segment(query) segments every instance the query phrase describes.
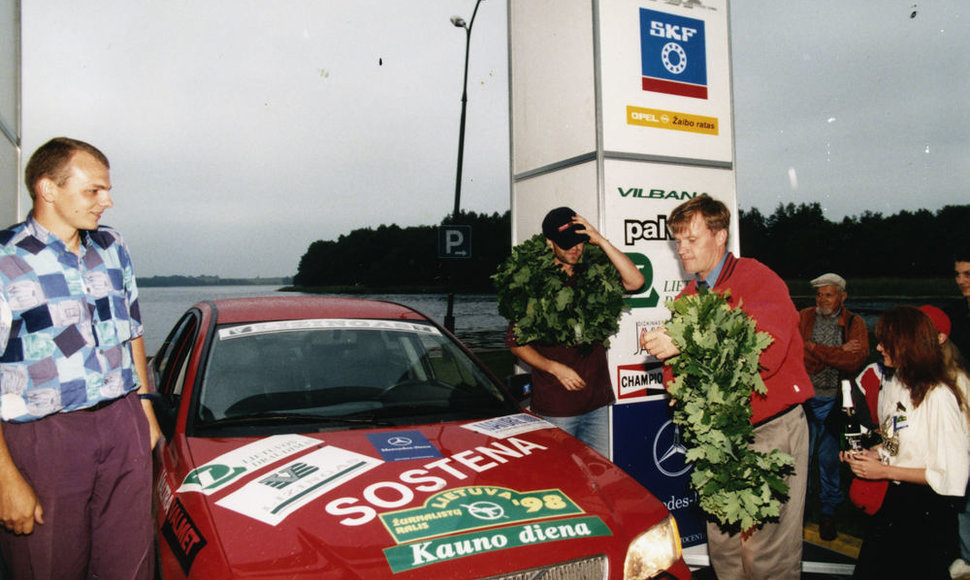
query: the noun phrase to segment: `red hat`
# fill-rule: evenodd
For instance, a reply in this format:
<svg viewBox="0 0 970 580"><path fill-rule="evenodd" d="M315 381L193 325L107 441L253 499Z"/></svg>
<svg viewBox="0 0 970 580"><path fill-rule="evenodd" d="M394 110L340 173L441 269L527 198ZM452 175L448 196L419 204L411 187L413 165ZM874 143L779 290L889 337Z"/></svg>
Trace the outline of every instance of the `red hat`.
<svg viewBox="0 0 970 580"><path fill-rule="evenodd" d="M936 306L928 305L923 305L918 308L929 317L937 331L947 336L949 336L951 329L951 321L945 312Z"/></svg>

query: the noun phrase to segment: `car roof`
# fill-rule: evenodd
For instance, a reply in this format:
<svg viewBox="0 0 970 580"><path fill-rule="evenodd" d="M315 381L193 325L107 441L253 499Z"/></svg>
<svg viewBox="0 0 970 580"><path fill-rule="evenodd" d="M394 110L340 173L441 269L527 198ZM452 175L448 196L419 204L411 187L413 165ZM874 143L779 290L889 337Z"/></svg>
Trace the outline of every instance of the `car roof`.
<svg viewBox="0 0 970 580"><path fill-rule="evenodd" d="M368 299L343 297L291 295L289 296L268 296L222 299L210 301L209 304L214 305L217 324L228 324L263 321L333 318L399 319L427 321L427 317L412 309L399 304Z"/></svg>

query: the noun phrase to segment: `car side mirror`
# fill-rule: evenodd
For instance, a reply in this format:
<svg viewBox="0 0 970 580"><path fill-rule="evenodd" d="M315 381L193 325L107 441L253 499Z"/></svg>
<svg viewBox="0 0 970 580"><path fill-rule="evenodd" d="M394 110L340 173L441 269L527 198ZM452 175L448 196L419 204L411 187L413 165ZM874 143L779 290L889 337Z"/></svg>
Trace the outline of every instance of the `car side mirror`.
<svg viewBox="0 0 970 580"><path fill-rule="evenodd" d="M512 395L519 403L524 404L527 400L531 398L532 388L532 378L531 373L520 373L511 375L505 377L505 383L506 387Z"/></svg>

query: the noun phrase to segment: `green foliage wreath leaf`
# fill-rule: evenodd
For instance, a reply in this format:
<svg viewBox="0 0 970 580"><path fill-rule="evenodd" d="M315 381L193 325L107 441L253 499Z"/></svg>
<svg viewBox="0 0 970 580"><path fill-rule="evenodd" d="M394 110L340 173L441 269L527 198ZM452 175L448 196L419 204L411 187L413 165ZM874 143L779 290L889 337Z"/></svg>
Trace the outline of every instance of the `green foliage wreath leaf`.
<svg viewBox="0 0 970 580"><path fill-rule="evenodd" d="M757 331L753 320L739 307L732 309L723 294L701 289L697 295L686 295L665 304L673 314L665 328L681 353L668 361L676 378L669 386L669 393L674 400L673 421L679 426L682 440L688 448L687 459L694 464L690 485L700 494L700 507L724 529L731 531L748 530L779 516L781 504L787 500L788 487L783 478L793 469L793 458L775 449L768 454L752 450L749 446L753 439L750 399L752 393L765 394L766 388L758 372L760 353L773 341L769 334Z"/></svg>
<svg viewBox="0 0 970 580"><path fill-rule="evenodd" d="M601 249L591 243L585 246L581 263L574 268L577 279L575 285L567 285L567 276L556 262L541 233L536 235L513 248L511 255L497 270L492 279L496 289L499 314L514 324L513 329L518 343L561 344L572 346L588 345L599 342L607 343L609 337L618 331L618 317L624 309L623 297L625 292L619 274Z"/></svg>

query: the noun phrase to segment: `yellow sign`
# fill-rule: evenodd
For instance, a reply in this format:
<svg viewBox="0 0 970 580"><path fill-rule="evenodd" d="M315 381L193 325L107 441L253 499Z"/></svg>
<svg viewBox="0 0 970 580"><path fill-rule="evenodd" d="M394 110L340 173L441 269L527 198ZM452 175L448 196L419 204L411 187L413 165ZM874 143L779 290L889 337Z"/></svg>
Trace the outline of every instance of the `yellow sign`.
<svg viewBox="0 0 970 580"><path fill-rule="evenodd" d="M663 129L674 130L713 135L718 135L718 118L653 109L631 106L627 106L627 124Z"/></svg>

